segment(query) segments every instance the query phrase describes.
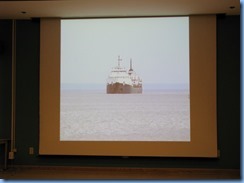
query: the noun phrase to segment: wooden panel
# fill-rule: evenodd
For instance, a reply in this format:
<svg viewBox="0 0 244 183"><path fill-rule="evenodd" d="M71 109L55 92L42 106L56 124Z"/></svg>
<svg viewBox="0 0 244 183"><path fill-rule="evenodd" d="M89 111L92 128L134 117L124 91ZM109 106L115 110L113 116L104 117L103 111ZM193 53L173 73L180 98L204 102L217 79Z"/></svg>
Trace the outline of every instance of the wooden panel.
<svg viewBox="0 0 244 183"><path fill-rule="evenodd" d="M240 169L190 169L168 168L126 168L88 167L48 167L16 166L17 167L12 167L6 171L0 173L0 177L4 179L240 179Z"/></svg>

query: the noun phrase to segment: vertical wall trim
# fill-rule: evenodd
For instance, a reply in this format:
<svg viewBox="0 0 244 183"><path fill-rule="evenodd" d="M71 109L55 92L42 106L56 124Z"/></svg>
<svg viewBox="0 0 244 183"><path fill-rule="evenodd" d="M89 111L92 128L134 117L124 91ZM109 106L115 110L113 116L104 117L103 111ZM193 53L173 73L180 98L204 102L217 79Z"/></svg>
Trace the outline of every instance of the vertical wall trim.
<svg viewBox="0 0 244 183"><path fill-rule="evenodd" d="M14 152L16 152L15 141L15 134L16 110L16 20L12 20L12 88L11 101L12 105L11 110L11 151L9 155L9 159L14 159Z"/></svg>

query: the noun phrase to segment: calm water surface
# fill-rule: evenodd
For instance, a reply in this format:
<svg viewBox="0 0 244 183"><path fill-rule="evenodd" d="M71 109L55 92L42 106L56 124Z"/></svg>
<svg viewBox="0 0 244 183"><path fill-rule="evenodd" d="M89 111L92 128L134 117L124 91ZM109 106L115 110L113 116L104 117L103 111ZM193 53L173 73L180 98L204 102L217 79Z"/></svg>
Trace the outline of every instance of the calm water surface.
<svg viewBox="0 0 244 183"><path fill-rule="evenodd" d="M101 91L64 90L61 90L61 109L60 140L65 141L116 141L190 141L190 114L189 93L185 92L173 92L155 91L145 92L142 94L107 94Z"/></svg>

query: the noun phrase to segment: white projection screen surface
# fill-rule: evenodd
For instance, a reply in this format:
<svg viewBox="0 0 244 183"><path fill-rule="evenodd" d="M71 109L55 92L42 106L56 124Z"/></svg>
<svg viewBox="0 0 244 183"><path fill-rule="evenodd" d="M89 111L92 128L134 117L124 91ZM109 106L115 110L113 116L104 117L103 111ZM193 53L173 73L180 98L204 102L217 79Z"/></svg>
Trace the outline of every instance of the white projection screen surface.
<svg viewBox="0 0 244 183"><path fill-rule="evenodd" d="M39 153L45 155L95 155L118 156L153 156L188 157L217 157L216 97L216 16L192 16L190 17L174 17L107 19L77 19L73 20L41 19L40 82L40 140Z"/></svg>
<svg viewBox="0 0 244 183"><path fill-rule="evenodd" d="M167 18L147 18L103 19L71 19L61 20L61 68L60 81L61 85L60 106L60 141L107 141L190 141L190 109L189 86L189 17L169 17Z"/></svg>

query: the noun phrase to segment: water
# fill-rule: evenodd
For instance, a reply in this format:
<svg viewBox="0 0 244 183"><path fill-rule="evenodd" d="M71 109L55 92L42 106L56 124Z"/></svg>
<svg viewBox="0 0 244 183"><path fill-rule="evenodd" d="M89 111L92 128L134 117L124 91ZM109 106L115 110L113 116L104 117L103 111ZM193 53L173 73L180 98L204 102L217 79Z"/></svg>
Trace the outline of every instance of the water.
<svg viewBox="0 0 244 183"><path fill-rule="evenodd" d="M60 140L63 141L190 141L190 115L189 92L181 92L149 91L142 94L107 94L102 91L63 90L61 91L61 107Z"/></svg>

